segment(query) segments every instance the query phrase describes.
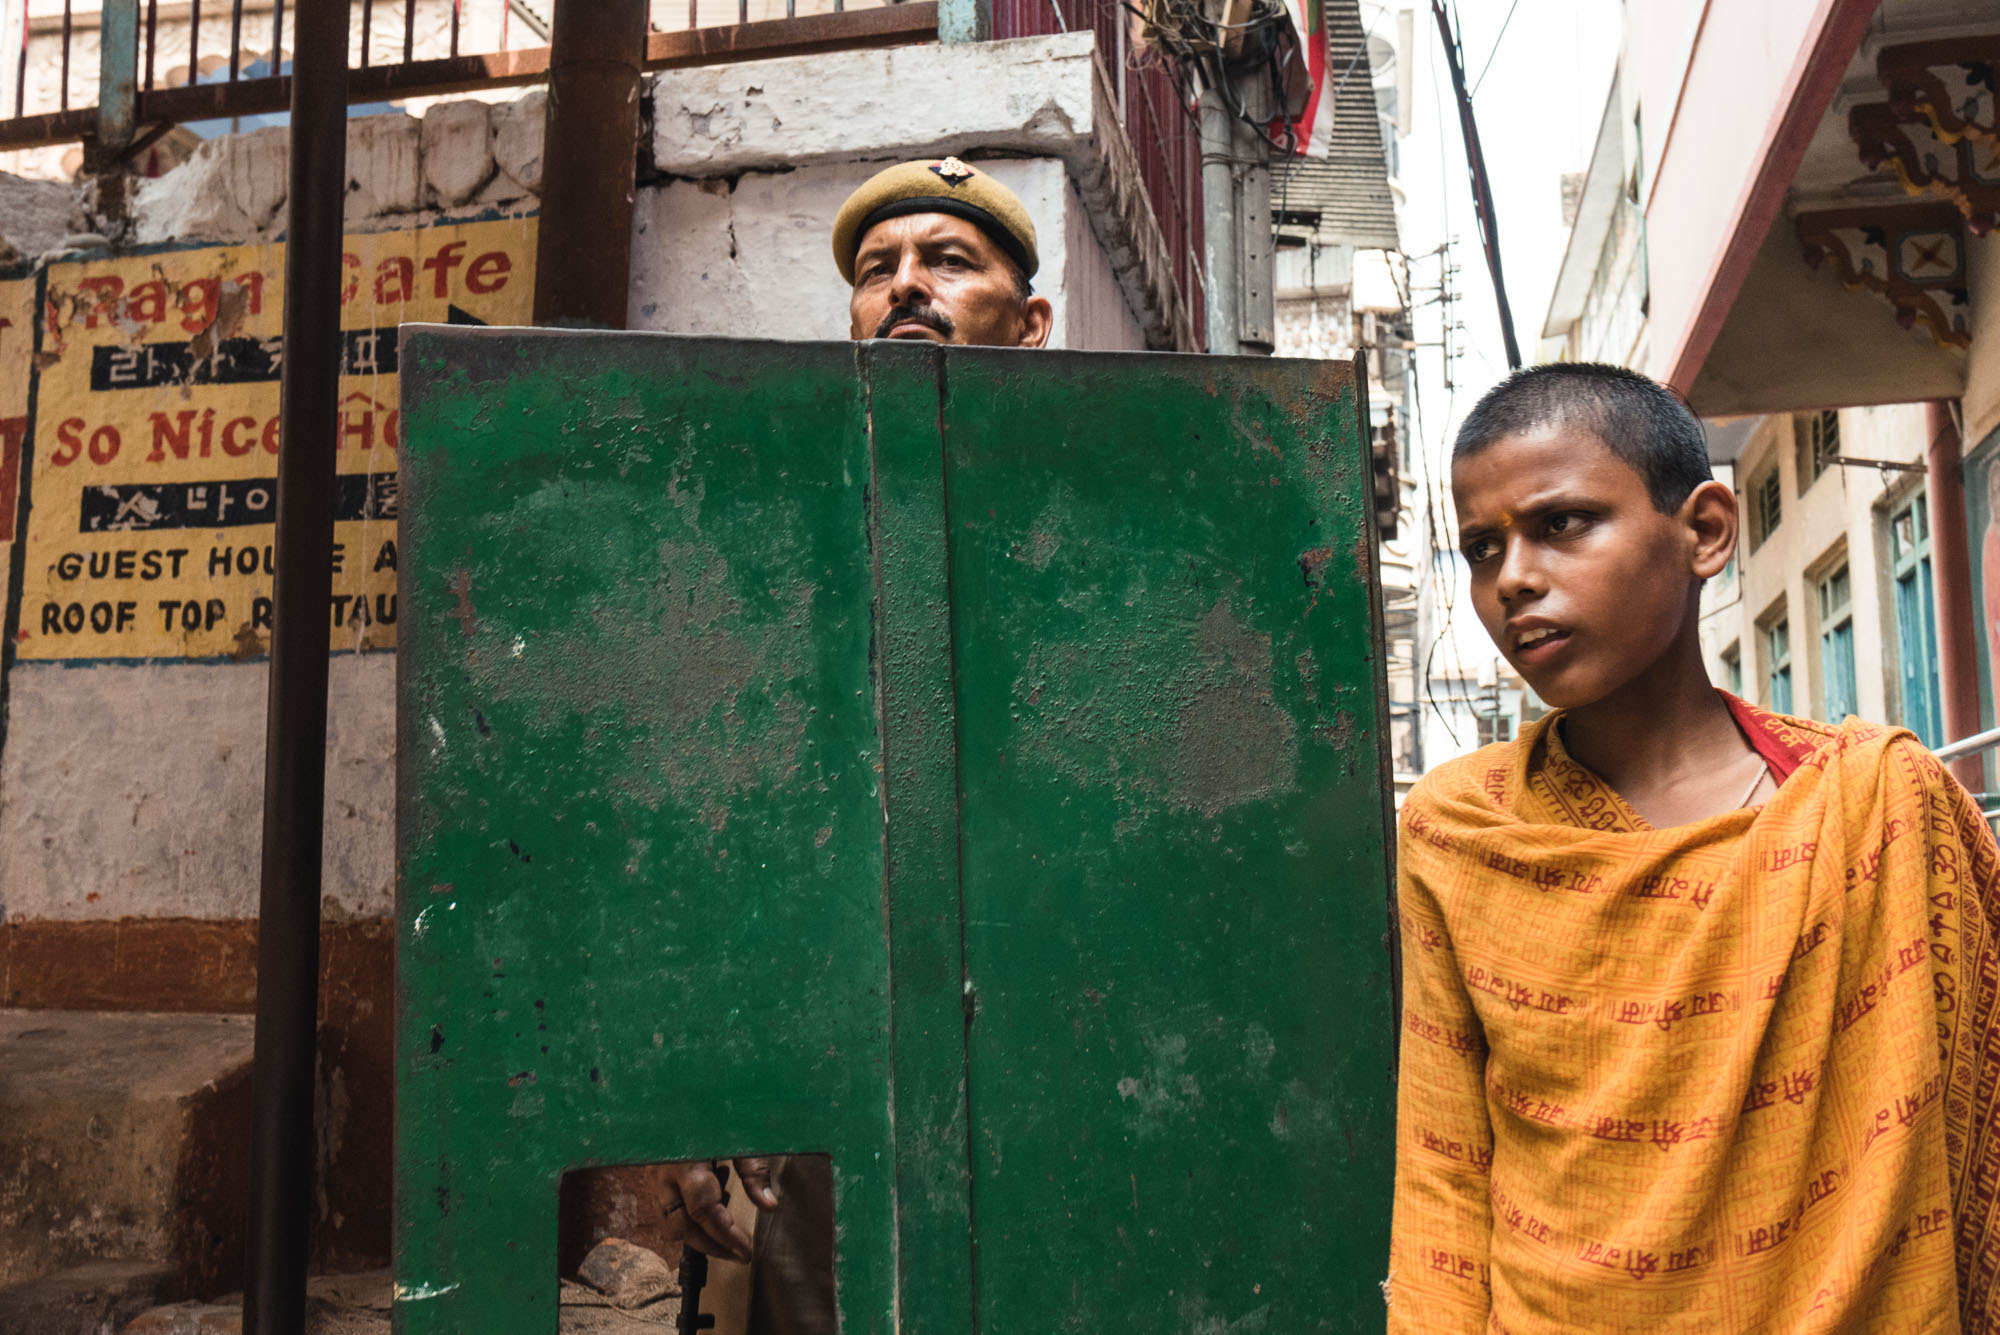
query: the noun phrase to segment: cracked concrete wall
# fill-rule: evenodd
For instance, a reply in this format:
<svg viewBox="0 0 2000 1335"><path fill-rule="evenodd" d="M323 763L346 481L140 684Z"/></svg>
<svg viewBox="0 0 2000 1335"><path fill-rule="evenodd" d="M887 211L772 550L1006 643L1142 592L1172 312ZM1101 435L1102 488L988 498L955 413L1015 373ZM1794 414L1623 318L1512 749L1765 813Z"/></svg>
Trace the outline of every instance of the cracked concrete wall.
<svg viewBox="0 0 2000 1335"><path fill-rule="evenodd" d="M1020 195L1037 225L1042 264L1035 286L1056 306L1055 346L1119 349L1146 347L1147 329L1130 302L1132 276L1109 259L1087 181L1103 174L1095 124L1102 108L1088 34L966 47L928 46L801 57L671 72L654 80L656 118L635 203L630 319L632 328L764 338L846 338L848 297L827 248L830 220L847 193L888 161L962 151ZM256 914L267 670L263 663L15 662L4 684L8 720L0 756L0 920L239 919ZM360 118L349 124L347 226L351 232L392 231L475 217L532 213L541 172L543 96L538 90L509 102L438 102L421 115ZM0 176L0 238L26 261L156 244L270 242L284 231L289 154L283 129L207 141L187 163L137 187L128 219L93 217L90 191ZM325 892L329 916L381 916L393 910L393 653L338 655L332 662Z"/></svg>
<svg viewBox="0 0 2000 1335"><path fill-rule="evenodd" d="M65 240L83 232L87 226L81 192L61 185L0 174L0 265L12 266L61 249Z"/></svg>
<svg viewBox="0 0 2000 1335"><path fill-rule="evenodd" d="M348 126L345 222L350 231L388 230L468 217L519 214L537 208L543 99L540 93L495 107L477 100L437 103L419 117L399 115L356 118ZM273 126L246 134L206 140L187 161L161 177L139 182L122 237L119 224L97 219L95 231L137 245L275 240L284 233L289 176L288 130ZM9 219L0 200L0 235L7 234Z"/></svg>
<svg viewBox="0 0 2000 1335"><path fill-rule="evenodd" d="M1063 158L1094 132L1093 37L1088 31L999 42L884 48L665 71L653 77L653 164L664 174L699 177L861 160L877 162L972 151Z"/></svg>
<svg viewBox="0 0 2000 1335"><path fill-rule="evenodd" d="M15 664L8 680L9 725L0 766L0 919L85 919L136 916L240 918L257 916L268 663ZM394 655L336 655L330 665L324 902L329 917L386 915L393 910Z"/></svg>

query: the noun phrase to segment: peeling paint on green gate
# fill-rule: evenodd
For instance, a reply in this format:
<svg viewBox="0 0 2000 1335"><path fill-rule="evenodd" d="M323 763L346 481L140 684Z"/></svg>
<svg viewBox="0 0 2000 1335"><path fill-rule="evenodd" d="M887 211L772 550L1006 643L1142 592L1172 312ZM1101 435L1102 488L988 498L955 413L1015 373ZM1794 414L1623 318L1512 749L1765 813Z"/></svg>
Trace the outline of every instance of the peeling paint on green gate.
<svg viewBox="0 0 2000 1335"><path fill-rule="evenodd" d="M848 1332L1379 1330L1392 1154L1392 1035L1378 643L1371 607L1368 467L1346 365L1185 357L695 340L667 336L424 329L406 333L400 739L399 1323L404 1332L553 1331L555 1182L565 1167L758 1151L831 1151L836 1171L842 1319Z"/></svg>

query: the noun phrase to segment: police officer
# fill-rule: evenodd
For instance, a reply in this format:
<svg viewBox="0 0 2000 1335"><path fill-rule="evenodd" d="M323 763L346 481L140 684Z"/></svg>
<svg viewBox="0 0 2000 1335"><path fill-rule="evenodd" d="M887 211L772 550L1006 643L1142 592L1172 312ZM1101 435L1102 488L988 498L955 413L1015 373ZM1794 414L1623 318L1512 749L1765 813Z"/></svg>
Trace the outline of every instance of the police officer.
<svg viewBox="0 0 2000 1335"><path fill-rule="evenodd" d="M952 157L899 164L877 174L851 195L836 216L832 239L835 262L850 287L850 338L926 339L946 344L1044 347L1053 324L1051 304L1029 286L1038 266L1034 225L1017 197L984 172Z"/></svg>

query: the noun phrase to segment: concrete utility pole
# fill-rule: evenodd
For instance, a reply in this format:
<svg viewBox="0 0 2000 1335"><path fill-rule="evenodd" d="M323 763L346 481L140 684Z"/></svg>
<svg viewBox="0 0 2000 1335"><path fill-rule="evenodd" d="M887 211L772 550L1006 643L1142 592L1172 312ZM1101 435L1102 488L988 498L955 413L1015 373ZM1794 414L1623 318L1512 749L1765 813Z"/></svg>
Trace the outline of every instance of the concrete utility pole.
<svg viewBox="0 0 2000 1335"><path fill-rule="evenodd" d="M1206 350L1217 355L1270 355L1274 350L1275 324L1270 147L1262 135L1236 114L1229 89L1212 85L1201 94L1199 119L1203 169L1204 261L1207 269ZM1265 124L1277 114L1259 77L1237 80L1243 112ZM1225 64L1225 77L1235 74Z"/></svg>

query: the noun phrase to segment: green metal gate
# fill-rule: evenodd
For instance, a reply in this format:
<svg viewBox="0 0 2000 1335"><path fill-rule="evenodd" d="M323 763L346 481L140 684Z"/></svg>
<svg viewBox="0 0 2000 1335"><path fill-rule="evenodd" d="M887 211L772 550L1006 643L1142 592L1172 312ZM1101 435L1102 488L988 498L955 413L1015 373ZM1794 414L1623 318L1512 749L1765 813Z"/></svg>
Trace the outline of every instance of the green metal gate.
<svg viewBox="0 0 2000 1335"><path fill-rule="evenodd" d="M405 331L403 386L397 1314L402 1332L553 1332L557 1180L571 1167L762 1152L830 1152L835 1167L840 1311L847 1332L1282 1332L1380 1329L1392 1157L1393 1007L1386 856L1389 822L1369 463L1350 366L1334 363L854 344L776 344L640 335L419 328Z"/></svg>

